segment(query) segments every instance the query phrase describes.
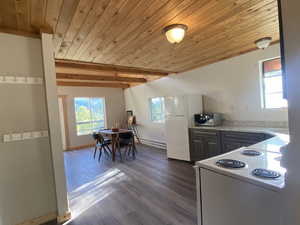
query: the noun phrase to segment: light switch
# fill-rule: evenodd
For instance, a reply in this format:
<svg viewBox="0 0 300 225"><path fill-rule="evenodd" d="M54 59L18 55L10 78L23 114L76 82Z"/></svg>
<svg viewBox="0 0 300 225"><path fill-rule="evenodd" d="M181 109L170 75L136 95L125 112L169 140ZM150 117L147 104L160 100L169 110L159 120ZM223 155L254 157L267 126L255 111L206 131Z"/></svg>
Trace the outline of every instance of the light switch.
<svg viewBox="0 0 300 225"><path fill-rule="evenodd" d="M10 142L11 141L10 134L5 134L3 137L3 142Z"/></svg>
<svg viewBox="0 0 300 225"><path fill-rule="evenodd" d="M4 76L0 76L0 83L4 83Z"/></svg>
<svg viewBox="0 0 300 225"><path fill-rule="evenodd" d="M18 141L22 140L22 135L19 133L14 133L12 134L11 135L11 141Z"/></svg>
<svg viewBox="0 0 300 225"><path fill-rule="evenodd" d="M24 140L31 139L31 132L24 132L22 135L22 139Z"/></svg>

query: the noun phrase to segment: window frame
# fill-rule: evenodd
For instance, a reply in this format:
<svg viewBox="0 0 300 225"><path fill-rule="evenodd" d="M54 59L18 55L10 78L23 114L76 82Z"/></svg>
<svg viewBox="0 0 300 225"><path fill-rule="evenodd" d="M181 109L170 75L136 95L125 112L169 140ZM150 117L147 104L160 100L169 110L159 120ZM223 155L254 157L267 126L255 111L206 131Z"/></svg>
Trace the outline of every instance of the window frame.
<svg viewBox="0 0 300 225"><path fill-rule="evenodd" d="M105 97L83 96L77 96L73 98L74 107L75 127L75 131L77 136L87 136L92 134L93 133L92 129L90 133L78 134L77 126L79 123L82 124L94 123L101 120L86 121L82 121L78 122L76 116L76 98L88 98L89 100L89 108L91 113L92 113L91 106L91 99L102 99L103 103L103 107L104 123L103 129L107 128L107 124L106 109L106 104Z"/></svg>
<svg viewBox="0 0 300 225"><path fill-rule="evenodd" d="M152 123L156 123L160 124L165 123L165 107L164 103L165 101L165 97L163 96L158 96L156 97L150 97L148 101L149 103L149 110L150 108L149 112L150 120ZM153 120L152 103L152 99L156 99L154 98L159 98L161 101L162 99L161 110L163 114L163 120Z"/></svg>
<svg viewBox="0 0 300 225"><path fill-rule="evenodd" d="M263 60L262 59L259 63L260 67L260 80L261 98L261 105L262 109L269 110L280 110L285 109L288 107L286 106L276 107L268 108L266 105L266 91L265 82L265 78L269 78L265 76L265 72L264 63L270 61L278 59L282 59L281 58L280 56L277 57L271 58ZM269 76L270 78L273 77L282 77L283 80L282 68L281 71L280 75L277 75ZM282 86L282 92L278 92L276 93L281 93L283 96L283 83ZM274 93L275 95L275 92Z"/></svg>

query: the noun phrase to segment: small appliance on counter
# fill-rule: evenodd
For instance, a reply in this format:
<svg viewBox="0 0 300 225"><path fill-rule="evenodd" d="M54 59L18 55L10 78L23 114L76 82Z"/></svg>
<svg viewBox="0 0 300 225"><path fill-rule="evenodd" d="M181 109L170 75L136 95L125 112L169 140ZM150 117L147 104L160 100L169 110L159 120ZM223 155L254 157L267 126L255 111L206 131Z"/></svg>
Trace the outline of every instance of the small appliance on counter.
<svg viewBox="0 0 300 225"><path fill-rule="evenodd" d="M222 118L220 113L202 113L200 114L195 114L194 116L195 126L217 126L221 125L222 121Z"/></svg>

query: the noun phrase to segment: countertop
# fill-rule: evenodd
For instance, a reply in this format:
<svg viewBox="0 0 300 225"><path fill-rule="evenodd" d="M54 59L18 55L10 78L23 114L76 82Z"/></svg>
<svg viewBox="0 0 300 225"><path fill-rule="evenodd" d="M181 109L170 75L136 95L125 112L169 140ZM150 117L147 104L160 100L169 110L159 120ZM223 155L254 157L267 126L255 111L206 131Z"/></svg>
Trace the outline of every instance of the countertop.
<svg viewBox="0 0 300 225"><path fill-rule="evenodd" d="M196 129L207 129L222 130L231 131L250 132L254 132L267 133L275 136L269 139L247 147L249 149L254 149L264 153L260 156L256 157L251 157L242 155L241 153L245 148L245 147L214 157L204 160L196 162L196 166L214 171L218 173L239 179L248 182L276 191L280 191L285 185L285 177L286 169L280 165L282 152L286 148L282 148L289 143L288 129L269 128L247 127L237 127L221 126L219 127L193 127ZM256 168L265 168L276 171L280 172L282 176L280 178L273 180L257 178L251 174L252 170ZM247 164L246 168L240 169L230 169L222 168L216 165L217 160L228 158L232 159L241 160Z"/></svg>
<svg viewBox="0 0 300 225"><path fill-rule="evenodd" d="M289 132L288 128L271 128L261 127L237 126L216 126L212 127L208 126L195 126L190 128L195 129L205 129L212 130L231 131L244 132L263 133L267 133L272 135L285 134L289 134Z"/></svg>

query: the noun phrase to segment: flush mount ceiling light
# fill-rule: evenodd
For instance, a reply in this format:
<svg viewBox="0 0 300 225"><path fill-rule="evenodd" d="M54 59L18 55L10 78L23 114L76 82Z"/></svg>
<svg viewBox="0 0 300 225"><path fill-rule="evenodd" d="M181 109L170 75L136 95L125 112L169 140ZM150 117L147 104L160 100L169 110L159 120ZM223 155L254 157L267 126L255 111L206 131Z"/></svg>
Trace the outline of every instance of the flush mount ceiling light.
<svg viewBox="0 0 300 225"><path fill-rule="evenodd" d="M270 44L272 40L272 38L270 37L265 37L260 39L256 41L255 42L256 46L260 49L264 49L267 48Z"/></svg>
<svg viewBox="0 0 300 225"><path fill-rule="evenodd" d="M163 31L166 36L168 41L173 44L180 43L183 39L188 28L186 25L182 24L173 24L164 28Z"/></svg>

